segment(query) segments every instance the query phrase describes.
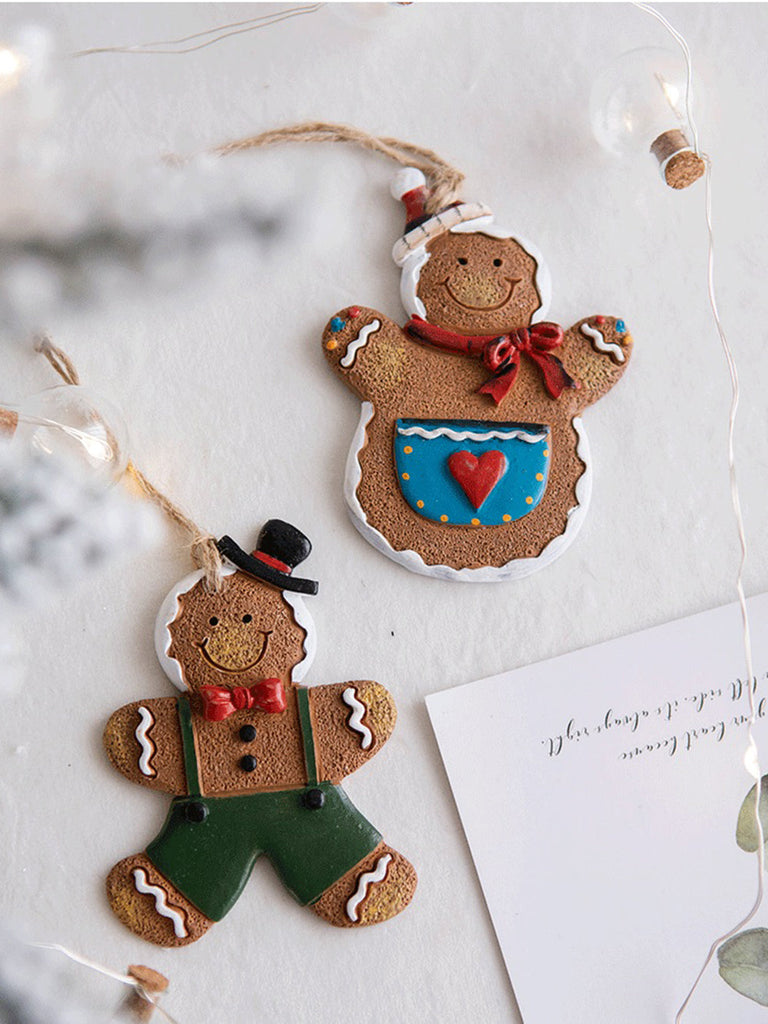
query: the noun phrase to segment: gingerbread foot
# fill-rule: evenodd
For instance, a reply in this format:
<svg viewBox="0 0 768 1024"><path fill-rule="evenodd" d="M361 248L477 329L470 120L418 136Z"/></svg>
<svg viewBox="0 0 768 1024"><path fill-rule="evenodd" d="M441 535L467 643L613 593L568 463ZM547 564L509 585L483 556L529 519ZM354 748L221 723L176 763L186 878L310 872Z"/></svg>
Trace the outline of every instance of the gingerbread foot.
<svg viewBox="0 0 768 1024"><path fill-rule="evenodd" d="M382 842L365 858L328 889L311 908L328 923L341 927L364 926L383 922L397 915L408 905L414 894L417 882L416 872L408 860L395 850Z"/></svg>
<svg viewBox="0 0 768 1024"><path fill-rule="evenodd" d="M197 941L214 922L199 911L153 866L144 853L122 859L111 871L106 882L107 894L111 907L122 923L141 938L160 946L181 946Z"/></svg>

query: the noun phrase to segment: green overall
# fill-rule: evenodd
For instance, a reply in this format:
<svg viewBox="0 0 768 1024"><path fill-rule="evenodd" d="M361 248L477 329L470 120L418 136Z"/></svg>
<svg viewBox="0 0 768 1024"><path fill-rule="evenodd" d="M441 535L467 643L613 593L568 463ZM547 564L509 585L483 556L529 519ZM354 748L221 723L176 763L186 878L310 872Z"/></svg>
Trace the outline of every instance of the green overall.
<svg viewBox="0 0 768 1024"><path fill-rule="evenodd" d="M175 798L160 834L145 850L152 864L196 907L211 920L221 920L237 901L260 854L266 854L288 890L303 905L314 903L322 893L372 851L381 842L381 836L355 808L341 788L328 782L318 782L307 689L296 689L308 781L307 787L237 796L204 797L201 793L189 698L177 699L188 796Z"/></svg>

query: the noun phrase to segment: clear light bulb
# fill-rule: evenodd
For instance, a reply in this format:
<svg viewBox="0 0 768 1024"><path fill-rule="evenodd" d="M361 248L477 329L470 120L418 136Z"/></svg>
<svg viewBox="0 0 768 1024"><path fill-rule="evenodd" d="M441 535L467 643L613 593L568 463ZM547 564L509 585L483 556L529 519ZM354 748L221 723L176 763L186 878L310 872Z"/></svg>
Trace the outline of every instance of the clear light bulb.
<svg viewBox="0 0 768 1024"><path fill-rule="evenodd" d="M686 106L686 71L684 63L678 54L661 48L642 48L625 53L606 66L594 83L590 99L590 116L593 133L602 147L619 156L654 154L666 183L676 188L685 187L700 177L704 169L703 160L692 150Z"/></svg>
<svg viewBox="0 0 768 1024"><path fill-rule="evenodd" d="M105 486L115 483L124 473L128 460L128 433L123 417L113 404L85 387L65 384L51 387L16 404L0 403L0 436L8 436L14 444L20 444L47 457L74 460L85 466L90 475Z"/></svg>

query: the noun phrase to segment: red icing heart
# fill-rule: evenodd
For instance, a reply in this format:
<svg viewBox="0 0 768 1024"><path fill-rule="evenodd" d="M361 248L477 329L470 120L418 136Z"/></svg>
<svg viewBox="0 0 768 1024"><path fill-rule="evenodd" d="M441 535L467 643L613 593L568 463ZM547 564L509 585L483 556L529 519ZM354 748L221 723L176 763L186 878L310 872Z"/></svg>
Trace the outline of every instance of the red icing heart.
<svg viewBox="0 0 768 1024"><path fill-rule="evenodd" d="M451 454L448 460L448 466L452 475L462 488L474 508L478 510L507 470L507 462L503 452L496 450L486 451L478 458L467 450L461 450Z"/></svg>

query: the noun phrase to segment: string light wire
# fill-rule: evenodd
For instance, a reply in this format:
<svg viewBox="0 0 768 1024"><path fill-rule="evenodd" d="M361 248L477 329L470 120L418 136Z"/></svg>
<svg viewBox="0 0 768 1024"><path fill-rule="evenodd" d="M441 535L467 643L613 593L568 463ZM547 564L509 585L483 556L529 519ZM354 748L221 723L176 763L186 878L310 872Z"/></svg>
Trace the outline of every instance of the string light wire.
<svg viewBox="0 0 768 1024"><path fill-rule="evenodd" d="M764 899L765 839L760 812L762 789L762 772L753 727L756 720L755 685L750 625L743 582L748 550L737 476L734 441L736 421L740 398L740 387L737 365L720 316L715 285L715 247L712 208L712 161L708 154L701 152L698 133L692 110L693 61L687 39L658 11L648 3L634 2L635 6L660 22L678 44L684 56L686 68L686 85L685 108L694 150L705 162L705 214L707 230L707 288L711 312L727 363L731 385L731 400L728 423L728 461L731 501L736 520L740 550L736 587L741 614L749 707L747 746L744 756L744 767L755 780L755 819L758 843L757 850L758 883L754 902L748 913L730 929L712 942L701 968L675 1017L675 1024L679 1024L702 978L720 946L746 926L758 912Z"/></svg>

